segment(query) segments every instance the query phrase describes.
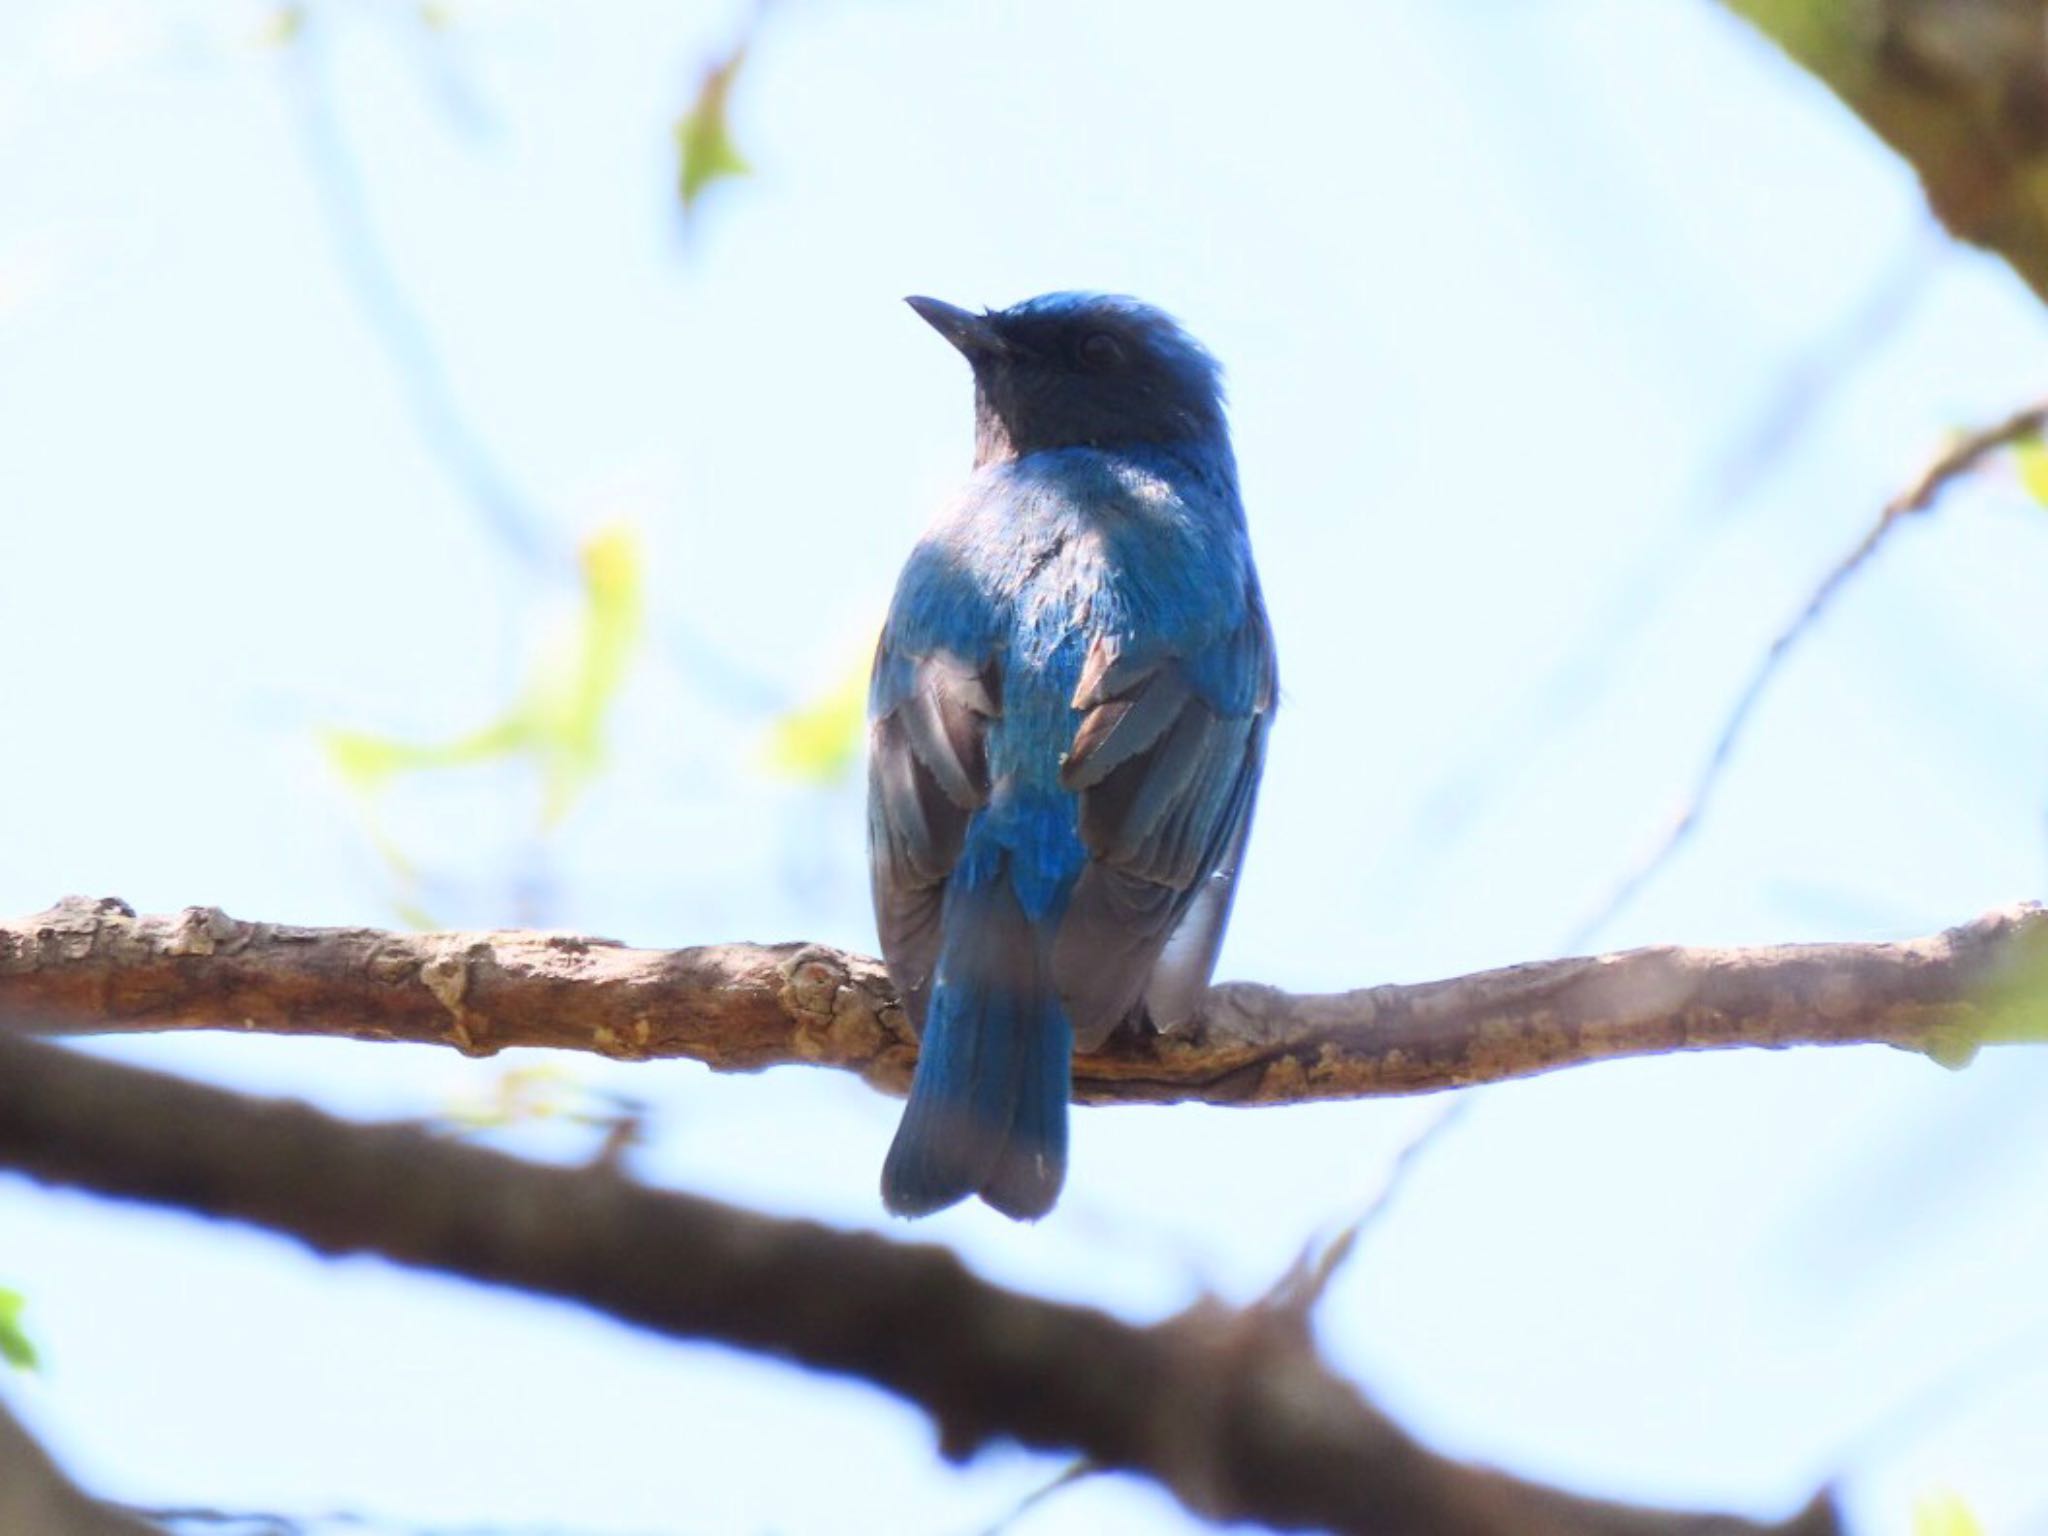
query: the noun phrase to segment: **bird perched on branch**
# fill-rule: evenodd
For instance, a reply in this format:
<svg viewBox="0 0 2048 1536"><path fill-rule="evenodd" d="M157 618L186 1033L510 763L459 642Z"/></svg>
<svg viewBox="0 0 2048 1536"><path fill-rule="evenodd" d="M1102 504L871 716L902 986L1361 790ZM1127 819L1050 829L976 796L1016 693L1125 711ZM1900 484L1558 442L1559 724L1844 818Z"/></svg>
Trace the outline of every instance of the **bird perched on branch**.
<svg viewBox="0 0 2048 1536"><path fill-rule="evenodd" d="M1094 1050L1126 1020L1169 1029L1193 1016L1215 965L1243 854L1276 694L1272 642L1246 533L1216 362L1164 313L1129 298L1060 292L980 315L922 296L906 302L969 360L975 381L975 472L908 558L877 650L870 692L869 854L882 952L922 1044L909 1100L882 1174L883 1199L895 1214L925 1215L974 1194L1019 1220L1047 1213L1064 1181L1072 1050Z"/></svg>

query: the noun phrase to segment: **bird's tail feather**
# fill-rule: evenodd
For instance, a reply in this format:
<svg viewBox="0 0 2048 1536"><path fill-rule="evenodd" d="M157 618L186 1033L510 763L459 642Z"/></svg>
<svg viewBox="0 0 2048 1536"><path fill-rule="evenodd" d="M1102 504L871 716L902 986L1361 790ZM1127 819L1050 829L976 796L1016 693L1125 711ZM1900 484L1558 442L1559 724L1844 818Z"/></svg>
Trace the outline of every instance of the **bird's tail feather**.
<svg viewBox="0 0 2048 1536"><path fill-rule="evenodd" d="M954 891L947 917L947 939L927 1017L910 1097L882 1172L885 1205L897 1215L926 1215L977 1193L998 1210L1017 1219L1034 1219L1051 1210L1064 1180L1072 1031L1050 983L1047 949L1020 907L1007 879L999 877L980 889Z"/></svg>

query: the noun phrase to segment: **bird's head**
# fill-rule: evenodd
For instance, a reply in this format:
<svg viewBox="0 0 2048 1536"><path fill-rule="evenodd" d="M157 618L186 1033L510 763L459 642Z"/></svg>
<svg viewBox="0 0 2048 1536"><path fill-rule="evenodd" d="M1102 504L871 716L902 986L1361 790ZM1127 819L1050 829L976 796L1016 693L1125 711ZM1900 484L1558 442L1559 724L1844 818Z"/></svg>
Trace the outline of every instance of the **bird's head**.
<svg viewBox="0 0 2048 1536"><path fill-rule="evenodd" d="M1165 313L1128 297L1062 292L1032 298L1005 310L976 313L930 298L913 297L905 301L966 357L975 373L977 465L1050 448L1163 446L1221 441L1225 429L1220 372L1215 360Z"/></svg>

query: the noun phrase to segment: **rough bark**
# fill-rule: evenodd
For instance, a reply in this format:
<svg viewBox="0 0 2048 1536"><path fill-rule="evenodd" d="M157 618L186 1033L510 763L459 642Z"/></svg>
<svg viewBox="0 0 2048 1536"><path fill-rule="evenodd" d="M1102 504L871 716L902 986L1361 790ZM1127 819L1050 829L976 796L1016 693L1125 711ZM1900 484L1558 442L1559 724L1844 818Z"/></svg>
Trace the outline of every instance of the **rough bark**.
<svg viewBox="0 0 2048 1536"><path fill-rule="evenodd" d="M2048 300L2048 47L2048 0L1723 0L1822 82L1918 173L1932 210L1952 234L2001 255L2038 296Z"/></svg>
<svg viewBox="0 0 2048 1536"><path fill-rule="evenodd" d="M406 934L235 921L213 908L139 919L118 901L71 899L36 917L0 925L0 1020L59 1034L215 1029L445 1044L478 1056L521 1045L576 1049L627 1059L687 1057L730 1072L801 1062L853 1070L879 1087L901 1092L913 1067L916 1047L879 962L819 946L730 944L671 951L635 950L605 940L541 933ZM1313 996L1242 983L1217 988L1197 1025L1171 1037L1128 1031L1074 1065L1080 1101L1260 1104L1418 1092L1489 1082L1624 1056L1745 1046L1888 1044L1956 1064L1984 1043L2042 1037L2040 1010L2007 1006L2013 978L2048 972L2048 911L2022 904L1920 940L1714 949L1666 947L1524 964L1447 980Z"/></svg>
<svg viewBox="0 0 2048 1536"><path fill-rule="evenodd" d="M1130 1325L1088 1308L1036 1300L978 1280L947 1250L759 1215L635 1184L602 1165L579 1170L532 1164L406 1127L349 1125L298 1104L251 1098L78 1055L0 1031L0 1162L47 1181L254 1224L332 1254L361 1253L584 1304L660 1334L716 1341L874 1383L929 1412L948 1454L961 1458L995 1438L1078 1452L1104 1467L1153 1477L1203 1515L1389 1536L1830 1536L1841 1528L1825 1496L1782 1525L1608 1504L1454 1461L1420 1445L1320 1362L1302 1317L1284 1309L1202 1307L1154 1326Z"/></svg>

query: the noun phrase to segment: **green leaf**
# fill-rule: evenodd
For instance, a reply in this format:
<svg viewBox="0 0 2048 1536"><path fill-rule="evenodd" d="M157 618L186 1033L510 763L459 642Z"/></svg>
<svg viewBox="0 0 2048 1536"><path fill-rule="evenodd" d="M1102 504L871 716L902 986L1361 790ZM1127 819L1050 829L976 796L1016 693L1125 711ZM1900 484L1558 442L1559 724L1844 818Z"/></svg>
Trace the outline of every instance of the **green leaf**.
<svg viewBox="0 0 2048 1536"><path fill-rule="evenodd" d="M584 602L575 629L543 658L522 707L515 713L529 750L539 759L544 785L543 824L554 825L602 763L603 725L627 674L640 637L644 610L644 586L638 544L629 530L615 525L588 538L581 551Z"/></svg>
<svg viewBox="0 0 2048 1536"><path fill-rule="evenodd" d="M2017 474L2023 488L2040 504L2048 507L2048 447L2039 436L2025 438L2015 444L2012 451Z"/></svg>
<svg viewBox="0 0 2048 1536"><path fill-rule="evenodd" d="M22 1371L36 1371L41 1366L38 1352L19 1323L26 1304L25 1299L19 1292L0 1286L0 1360Z"/></svg>
<svg viewBox="0 0 2048 1536"><path fill-rule="evenodd" d="M1967 1504L1955 1494L1945 1491L1916 1500L1913 1515L1913 1536L1984 1536L1984 1529Z"/></svg>
<svg viewBox="0 0 2048 1536"><path fill-rule="evenodd" d="M825 694L779 718L771 728L765 752L768 768L780 777L820 785L840 781L858 764L862 740L867 690L867 667L855 667Z"/></svg>
<svg viewBox="0 0 2048 1536"><path fill-rule="evenodd" d="M491 1130L563 1116L585 1088L572 1074L551 1062L505 1068L497 1073L477 1091L472 1090L448 1105L443 1115L457 1127L471 1131Z"/></svg>
<svg viewBox="0 0 2048 1536"><path fill-rule="evenodd" d="M304 31L307 17L304 3L285 3L274 6L267 14L258 29L257 40L260 46L279 48L288 46L296 41Z"/></svg>
<svg viewBox="0 0 2048 1536"><path fill-rule="evenodd" d="M590 536L581 548L582 602L574 622L541 651L527 685L504 713L478 729L444 741L415 742L356 730L329 728L318 735L323 755L342 781L366 804L399 775L526 757L538 769L543 791L542 825L555 825L602 763L603 727L637 650L644 616L644 584L637 542L629 529L615 525ZM381 852L403 874L407 866L397 849L380 843Z"/></svg>
<svg viewBox="0 0 2048 1536"><path fill-rule="evenodd" d="M361 732L333 728L321 730L318 737L321 749L329 764L353 792L365 796L375 793L388 780L411 765L414 750L402 742Z"/></svg>
<svg viewBox="0 0 2048 1536"><path fill-rule="evenodd" d="M504 1068L489 1080L471 1088L444 1108L443 1119L451 1133L472 1135L549 1122L596 1128L611 1134L627 1125L637 1128L647 1117L649 1107L640 1099L599 1088L584 1075L549 1063Z"/></svg>
<svg viewBox="0 0 2048 1536"><path fill-rule="evenodd" d="M2035 923L2014 937L2007 952L2002 956L1997 971L1978 996L1974 1010L1929 1043L1928 1054L1943 1066L1965 1067L1983 1044L2048 1042L2048 930Z"/></svg>
<svg viewBox="0 0 2048 1536"><path fill-rule="evenodd" d="M445 743L416 743L346 729L330 729L320 732L321 745L329 763L351 788L364 795L373 794L398 774L441 768L471 766L518 754L526 745L526 729L520 721L507 718Z"/></svg>
<svg viewBox="0 0 2048 1536"><path fill-rule="evenodd" d="M392 901L394 914L400 923L414 932L432 932L446 927L435 914L415 900L401 896ZM394 852L391 859L401 880L410 881L411 868Z"/></svg>
<svg viewBox="0 0 2048 1536"><path fill-rule="evenodd" d="M684 217L690 217L705 190L719 181L751 174L751 167L739 151L732 136L729 118L730 92L747 53L744 42L706 73L691 104L676 123L674 133L678 156L678 194Z"/></svg>

